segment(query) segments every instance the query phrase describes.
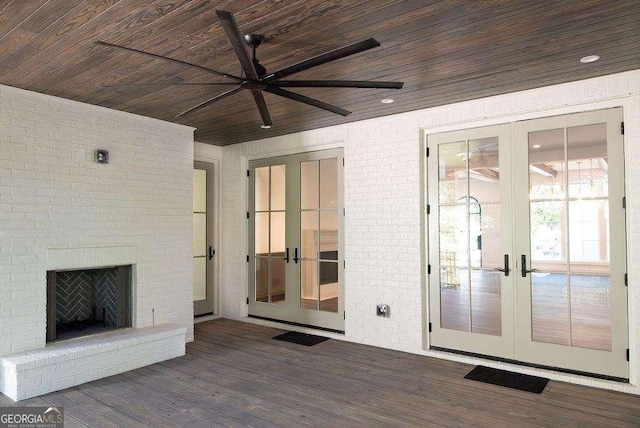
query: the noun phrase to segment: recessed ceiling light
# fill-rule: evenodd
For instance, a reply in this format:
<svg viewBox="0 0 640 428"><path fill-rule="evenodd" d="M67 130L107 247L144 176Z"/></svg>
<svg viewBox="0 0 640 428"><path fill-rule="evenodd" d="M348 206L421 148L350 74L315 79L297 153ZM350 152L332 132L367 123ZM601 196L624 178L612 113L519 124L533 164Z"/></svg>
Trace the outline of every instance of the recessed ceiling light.
<svg viewBox="0 0 640 428"><path fill-rule="evenodd" d="M541 146L540 144L536 144L532 146L532 148L537 149L541 147Z"/></svg>
<svg viewBox="0 0 640 428"><path fill-rule="evenodd" d="M388 104L393 103L394 101L393 99L387 98L388 99L383 99L382 98L381 103Z"/></svg>
<svg viewBox="0 0 640 428"><path fill-rule="evenodd" d="M271 129L272 126L270 125L261 125L260 127L263 129Z"/></svg>
<svg viewBox="0 0 640 428"><path fill-rule="evenodd" d="M589 55L580 59L580 62L584 64L588 63L592 63L597 61L601 58L597 55Z"/></svg>

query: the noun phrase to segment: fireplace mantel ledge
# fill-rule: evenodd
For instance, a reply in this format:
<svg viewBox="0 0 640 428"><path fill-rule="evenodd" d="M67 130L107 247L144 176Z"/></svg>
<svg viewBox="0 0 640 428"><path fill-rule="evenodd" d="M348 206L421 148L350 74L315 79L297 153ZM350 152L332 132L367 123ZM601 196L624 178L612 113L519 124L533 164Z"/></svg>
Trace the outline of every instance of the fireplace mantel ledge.
<svg viewBox="0 0 640 428"><path fill-rule="evenodd" d="M1 357L0 391L14 400L24 399L131 370L151 364L184 355L185 346L186 327L174 324L162 324L154 327L121 329L111 332L52 343L44 348Z"/></svg>

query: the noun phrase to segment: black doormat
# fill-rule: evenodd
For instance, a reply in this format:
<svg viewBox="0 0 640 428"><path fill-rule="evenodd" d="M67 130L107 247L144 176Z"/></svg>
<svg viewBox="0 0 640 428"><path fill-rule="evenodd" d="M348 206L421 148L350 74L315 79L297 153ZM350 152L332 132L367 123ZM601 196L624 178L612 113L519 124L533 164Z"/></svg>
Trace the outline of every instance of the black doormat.
<svg viewBox="0 0 640 428"><path fill-rule="evenodd" d="M539 394L542 393L547 384L549 379L517 373L481 366L476 366L473 370L466 375L465 379L475 380L482 382Z"/></svg>
<svg viewBox="0 0 640 428"><path fill-rule="evenodd" d="M273 337L273 339L294 343L307 346L312 346L325 341L329 338L314 335L297 332L293 331L290 331L283 334Z"/></svg>

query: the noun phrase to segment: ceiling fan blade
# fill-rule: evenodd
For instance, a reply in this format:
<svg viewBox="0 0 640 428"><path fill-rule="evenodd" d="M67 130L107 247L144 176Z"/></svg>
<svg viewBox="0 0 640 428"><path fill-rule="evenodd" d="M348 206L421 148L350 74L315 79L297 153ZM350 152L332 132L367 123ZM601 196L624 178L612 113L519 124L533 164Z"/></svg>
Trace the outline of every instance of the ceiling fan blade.
<svg viewBox="0 0 640 428"><path fill-rule="evenodd" d="M236 82L232 82L224 83L220 82L204 83L194 83L182 82L180 83L120 83L107 85L103 85L103 87L124 87L147 86L151 87L156 86L228 86L232 85L236 86L239 84Z"/></svg>
<svg viewBox="0 0 640 428"><path fill-rule="evenodd" d="M217 10L216 13L229 40L238 58L245 73L250 80L258 80L258 74L254 64L245 48L245 46L242 35L232 14L229 12Z"/></svg>
<svg viewBox="0 0 640 428"><path fill-rule="evenodd" d="M380 46L379 42L373 38L372 38L343 47L308 59L275 72L267 75L263 80L271 82L325 63L329 62L355 54L364 51Z"/></svg>
<svg viewBox="0 0 640 428"><path fill-rule="evenodd" d="M404 82L376 81L355 81L333 80L308 80L286 81L279 80L281 81L275 81L268 84L269 86L282 87L318 87L363 88L397 89L402 89Z"/></svg>
<svg viewBox="0 0 640 428"><path fill-rule="evenodd" d="M179 114L174 117L179 118L214 103L220 100L236 93L243 89L240 85L239 87L234 88L205 101Z"/></svg>
<svg viewBox="0 0 640 428"><path fill-rule="evenodd" d="M301 102L310 105L344 116L351 114L352 112L341 108L318 100L302 95L278 88L274 87L268 87L264 89L264 90L275 95Z"/></svg>
<svg viewBox="0 0 640 428"><path fill-rule="evenodd" d="M184 65L193 67L215 74L219 76L229 78L238 81L244 81L239 77L235 76L225 73L210 69L209 68L194 64L188 62L167 57L123 46L106 42L100 41L95 41L95 43L103 46L112 47L118 48L145 55L155 58L161 59Z"/></svg>
<svg viewBox="0 0 640 428"><path fill-rule="evenodd" d="M252 90L252 93L255 100L257 106L259 110L263 121L263 125L268 126L272 126L273 124L269 111L261 91L259 90Z"/></svg>

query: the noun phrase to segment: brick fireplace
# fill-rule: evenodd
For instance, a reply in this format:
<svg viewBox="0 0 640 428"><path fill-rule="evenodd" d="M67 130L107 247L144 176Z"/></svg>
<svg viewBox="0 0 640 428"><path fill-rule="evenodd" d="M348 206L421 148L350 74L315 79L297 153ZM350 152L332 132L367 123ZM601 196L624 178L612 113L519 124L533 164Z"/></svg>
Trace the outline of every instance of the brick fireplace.
<svg viewBox="0 0 640 428"><path fill-rule="evenodd" d="M65 271L47 271L47 342L91 335L131 326L131 279L132 265Z"/></svg>
<svg viewBox="0 0 640 428"><path fill-rule="evenodd" d="M193 129L178 125L0 85L0 195L0 392L15 400L36 396L182 355L187 341L193 340L192 203ZM117 268L119 272L130 271L129 292L130 301L116 310L127 307L129 313L120 319L98 290L85 288L80 293L87 302L81 309L75 301L54 319L47 307L52 296L47 279L57 271L56 283L65 283L67 272ZM93 160L97 149L108 150L110 162L104 165ZM49 327L56 325L55 340ZM71 328L83 322L82 331ZM78 336L90 332L101 334Z"/></svg>

